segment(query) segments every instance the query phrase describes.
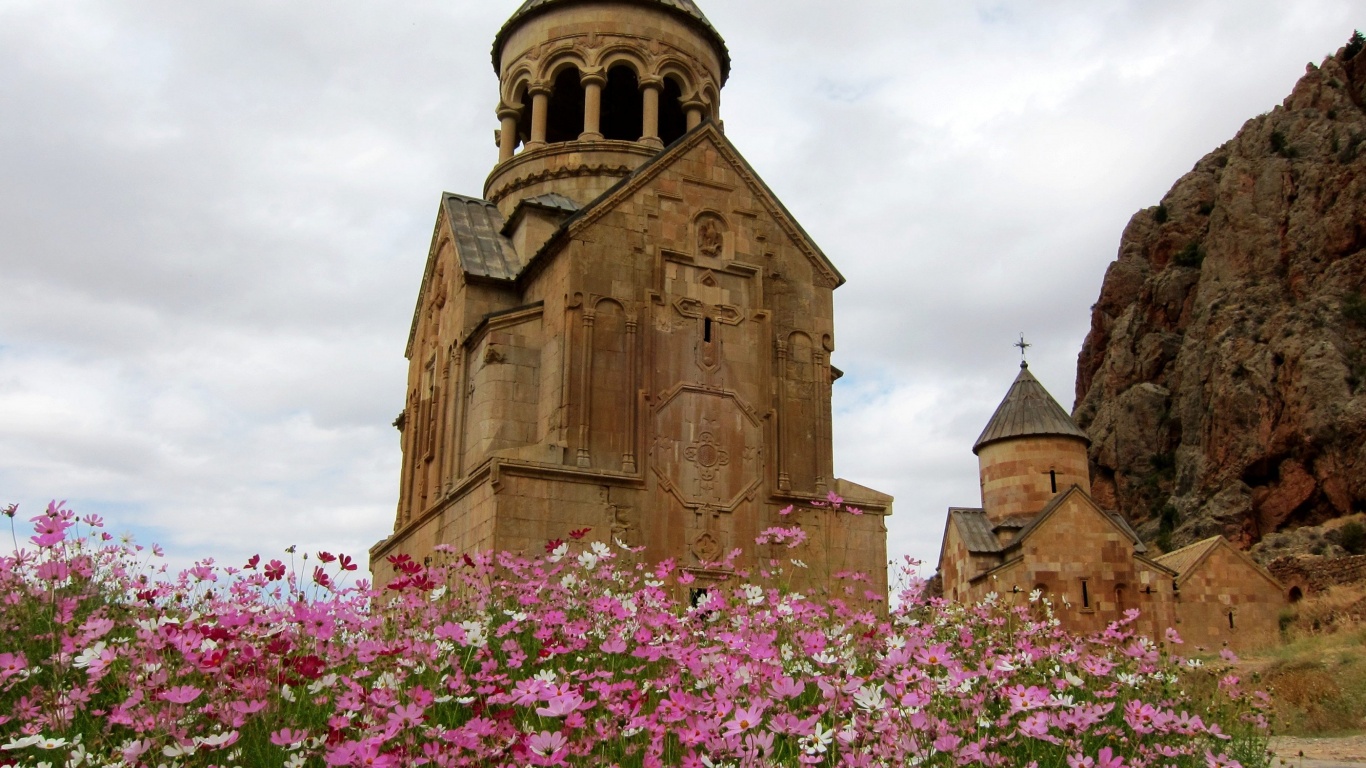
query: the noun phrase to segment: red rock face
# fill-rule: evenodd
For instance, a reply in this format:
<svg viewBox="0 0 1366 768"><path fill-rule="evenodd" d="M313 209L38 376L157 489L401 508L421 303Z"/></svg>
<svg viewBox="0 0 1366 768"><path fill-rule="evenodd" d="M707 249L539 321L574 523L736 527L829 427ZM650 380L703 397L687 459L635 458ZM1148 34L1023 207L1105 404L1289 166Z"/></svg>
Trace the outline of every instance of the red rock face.
<svg viewBox="0 0 1366 768"><path fill-rule="evenodd" d="M1246 547L1270 532L1366 510L1366 196L1366 50L1355 55L1349 46L1308 71L1282 106L1245 124L1235 138L1200 161L1155 207L1136 213L1124 231L1117 260L1109 266L1078 363L1076 420L1092 437L1091 459L1096 497L1113 503L1151 540L1164 528L1173 547L1219 533Z"/></svg>

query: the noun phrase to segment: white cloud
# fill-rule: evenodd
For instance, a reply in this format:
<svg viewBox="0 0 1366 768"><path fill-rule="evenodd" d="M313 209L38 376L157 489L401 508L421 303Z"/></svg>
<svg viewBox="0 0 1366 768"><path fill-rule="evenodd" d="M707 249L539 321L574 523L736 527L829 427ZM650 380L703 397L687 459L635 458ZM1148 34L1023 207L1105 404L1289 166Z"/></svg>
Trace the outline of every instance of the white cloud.
<svg viewBox="0 0 1366 768"><path fill-rule="evenodd" d="M487 46L517 1L315 5L250 0L225 6L170 1L0 2L0 295L0 497L35 509L53 494L158 537L182 557L268 555L291 543L359 553L390 529L398 482L398 442L389 422L402 406L406 333L440 190L477 194L493 161L496 88ZM734 53L734 75L722 101L728 134L850 279L837 294L838 365L851 374L835 388L839 474L898 495L892 550L934 561L945 506L978 502L971 443L1014 376L1014 334L1030 335L1032 368L1065 406L1071 404L1075 357L1123 224L1249 118L1281 101L1304 68L1341 45L1363 16L1346 0L1054 2L704 2Z"/></svg>

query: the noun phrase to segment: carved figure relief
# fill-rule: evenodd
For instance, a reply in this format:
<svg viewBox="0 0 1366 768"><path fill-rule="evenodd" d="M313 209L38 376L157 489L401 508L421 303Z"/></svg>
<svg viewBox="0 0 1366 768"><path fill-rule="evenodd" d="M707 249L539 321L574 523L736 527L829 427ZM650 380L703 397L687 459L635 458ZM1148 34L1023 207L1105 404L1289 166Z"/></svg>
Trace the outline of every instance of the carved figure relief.
<svg viewBox="0 0 1366 768"><path fill-rule="evenodd" d="M445 268L443 263L438 263L434 278L434 289L432 305L436 310L442 309L446 304L448 296L448 292L445 275Z"/></svg>
<svg viewBox="0 0 1366 768"><path fill-rule="evenodd" d="M697 234L698 251L703 255L714 258L720 257L724 247L724 236L720 222L716 218L708 217L701 220L698 225Z"/></svg>

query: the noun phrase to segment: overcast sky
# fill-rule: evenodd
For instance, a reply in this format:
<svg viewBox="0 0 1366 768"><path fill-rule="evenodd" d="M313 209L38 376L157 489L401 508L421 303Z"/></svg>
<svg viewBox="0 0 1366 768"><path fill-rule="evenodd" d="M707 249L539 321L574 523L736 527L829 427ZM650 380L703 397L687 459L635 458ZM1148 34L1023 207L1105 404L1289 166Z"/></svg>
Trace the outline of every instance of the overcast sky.
<svg viewBox="0 0 1366 768"><path fill-rule="evenodd" d="M392 529L401 454L392 421L403 405L407 333L441 191L478 195L495 160L496 82L488 54L493 35L521 0L306 1L0 0L0 498L34 514L52 497L106 517L112 529L164 544L177 563L210 556L230 564L291 545L361 554ZM1065 408L1072 405L1076 357L1125 222L1247 121L1281 102L1300 75L1366 25L1366 7L1351 0L699 0L735 60L721 115L729 136L849 280L836 294L837 365L848 374L835 388L837 474L897 496L888 550L935 561L946 507L980 502L972 444L1017 372L1017 334L1029 337L1031 368Z"/></svg>

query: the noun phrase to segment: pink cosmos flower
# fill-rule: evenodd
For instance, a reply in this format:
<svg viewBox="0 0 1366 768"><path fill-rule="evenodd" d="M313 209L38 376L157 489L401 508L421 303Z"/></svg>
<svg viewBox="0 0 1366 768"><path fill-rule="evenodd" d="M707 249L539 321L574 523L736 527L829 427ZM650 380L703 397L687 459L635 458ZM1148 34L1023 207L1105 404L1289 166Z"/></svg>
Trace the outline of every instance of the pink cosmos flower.
<svg viewBox="0 0 1366 768"><path fill-rule="evenodd" d="M940 752L947 753L951 753L957 750L962 741L961 737L951 734L943 734L933 741L933 748Z"/></svg>
<svg viewBox="0 0 1366 768"><path fill-rule="evenodd" d="M201 689L191 686L176 686L168 689L159 694L159 698L166 701L177 704L188 704L195 700L202 692Z"/></svg>
<svg viewBox="0 0 1366 768"><path fill-rule="evenodd" d="M1114 756L1112 748L1106 747L1100 750L1097 756L1095 764L1096 768L1124 768L1125 763L1122 757Z"/></svg>
<svg viewBox="0 0 1366 768"><path fill-rule="evenodd" d="M538 707L536 711L538 715L549 717L562 717L577 711L584 703L584 699L576 693L570 692L552 697L545 707Z"/></svg>
<svg viewBox="0 0 1366 768"><path fill-rule="evenodd" d="M49 513L33 517L35 535L31 539L39 548L50 548L64 540L66 529L70 527L71 523L64 521Z"/></svg>
<svg viewBox="0 0 1366 768"><path fill-rule="evenodd" d="M6 652L0 654L0 681L21 673L27 668L27 661L25 657L22 653L13 654L13 653Z"/></svg>
<svg viewBox="0 0 1366 768"><path fill-rule="evenodd" d="M799 683L788 677L782 677L772 682L771 687L773 694L776 698L783 699L794 698L801 695L805 692L806 687L805 683Z"/></svg>
<svg viewBox="0 0 1366 768"><path fill-rule="evenodd" d="M1206 753L1206 762L1207 768L1242 768L1241 763L1233 759L1222 753L1216 756L1212 752L1207 750Z"/></svg>
<svg viewBox="0 0 1366 768"><path fill-rule="evenodd" d="M1043 712L1035 712L1024 719L1018 727L1019 733L1024 736L1037 739L1047 739L1049 732L1049 719L1047 714Z"/></svg>
<svg viewBox="0 0 1366 768"><path fill-rule="evenodd" d="M552 733L543 731L538 734L532 734L528 740L528 745L532 752L541 757L549 757L566 748L568 743L563 734L559 731Z"/></svg>
<svg viewBox="0 0 1366 768"><path fill-rule="evenodd" d="M723 724L727 736L747 731L760 723L763 713L762 705L752 705L748 708L737 708L732 719Z"/></svg>
<svg viewBox="0 0 1366 768"><path fill-rule="evenodd" d="M389 716L389 724L401 727L415 726L421 723L424 718L424 708L415 704L410 705L400 705L395 707Z"/></svg>

